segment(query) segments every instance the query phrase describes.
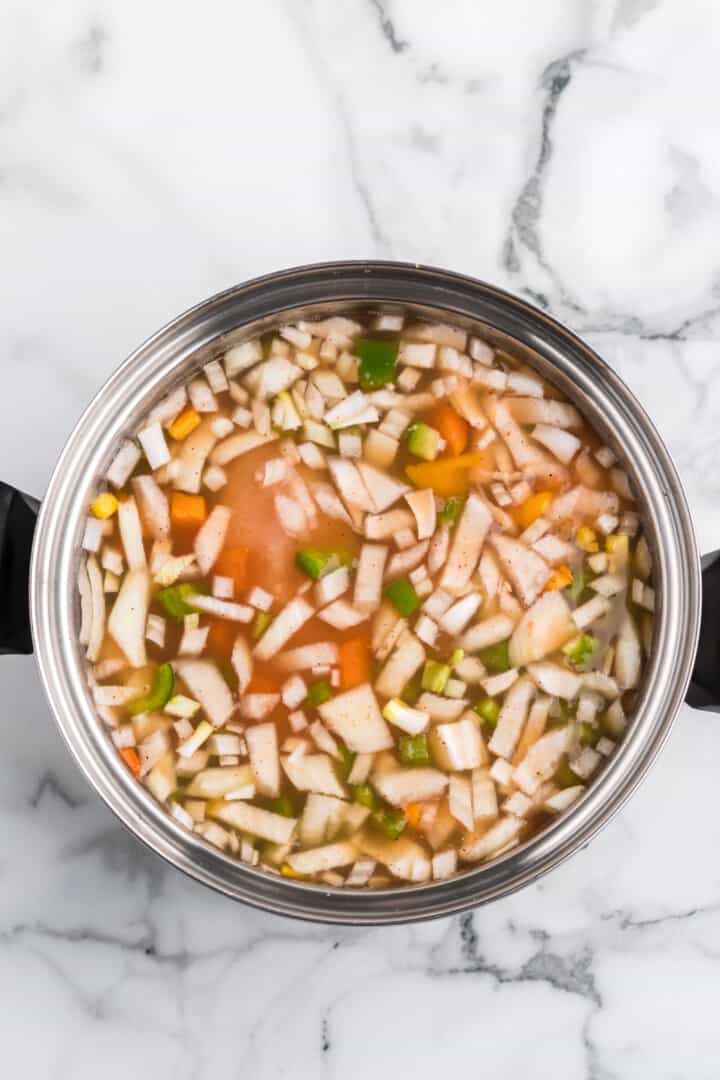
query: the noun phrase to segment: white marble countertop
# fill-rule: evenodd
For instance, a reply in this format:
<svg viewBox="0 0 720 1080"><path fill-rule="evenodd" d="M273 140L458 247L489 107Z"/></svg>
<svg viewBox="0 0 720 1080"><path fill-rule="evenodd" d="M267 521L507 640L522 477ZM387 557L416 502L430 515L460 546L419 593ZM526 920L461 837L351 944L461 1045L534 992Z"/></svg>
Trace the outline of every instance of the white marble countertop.
<svg viewBox="0 0 720 1080"><path fill-rule="evenodd" d="M703 549L719 545L720 142L718 138L720 13L714 0L507 0L498 6L462 0L205 0L204 4L8 1L0 18L0 275L0 458L3 478L41 496L60 447L88 398L130 349L176 313L217 290L264 271L314 260L370 256L417 260L466 271L532 298L582 333L628 380L666 437L684 478ZM716 717L683 710L665 752L639 792L589 848L531 889L468 916L407 928L357 931L295 924L234 905L171 870L124 833L77 773L52 723L31 657L1 659L0 1026L4 1067L25 1080L280 1078L464 1075L600 1080L717 1078L720 1068L717 988L720 977L720 731Z"/></svg>

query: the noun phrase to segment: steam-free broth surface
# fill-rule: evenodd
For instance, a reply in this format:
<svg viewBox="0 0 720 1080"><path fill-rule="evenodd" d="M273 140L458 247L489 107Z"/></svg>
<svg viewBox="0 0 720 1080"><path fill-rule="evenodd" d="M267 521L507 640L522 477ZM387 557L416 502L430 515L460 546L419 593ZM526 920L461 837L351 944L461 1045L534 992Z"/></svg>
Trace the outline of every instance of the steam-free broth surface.
<svg viewBox="0 0 720 1080"><path fill-rule="evenodd" d="M98 712L129 769L184 826L254 867L322 885L375 888L444 879L514 847L571 807L617 749L638 689L652 634L652 564L627 475L578 412L532 370L452 325L413 322L401 315L368 314L279 327L277 333L234 346L168 395L118 449L102 489L90 501L79 580L81 635Z"/></svg>

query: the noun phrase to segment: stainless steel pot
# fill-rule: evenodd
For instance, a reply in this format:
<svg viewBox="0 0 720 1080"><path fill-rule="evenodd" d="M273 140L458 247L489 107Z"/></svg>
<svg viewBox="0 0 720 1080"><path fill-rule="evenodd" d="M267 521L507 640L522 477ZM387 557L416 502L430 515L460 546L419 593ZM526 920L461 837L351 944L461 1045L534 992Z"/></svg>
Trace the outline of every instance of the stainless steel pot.
<svg viewBox="0 0 720 1080"><path fill-rule="evenodd" d="M442 270L390 262L347 262L304 267L260 278L213 297L176 319L133 353L101 388L72 433L54 472L37 523L31 561L28 567L35 503L4 485L0 496L0 651L35 651L50 704L72 754L97 793L137 837L175 866L227 895L266 910L312 920L362 925L406 922L453 913L496 899L532 882L586 844L617 811L642 779L666 738L692 676L701 619L701 575L688 508L671 458L644 410L614 372L578 338L542 312L492 286ZM126 770L95 713L85 680L83 656L77 642L78 617L76 588L81 532L89 494L108 464L119 438L136 424L152 404L193 369L234 343L287 321L367 307L449 319L526 358L575 402L620 456L639 493L656 567L658 599L653 650L635 717L614 760L576 806L540 835L494 862L447 881L387 891L360 892L307 885L256 871L226 856L175 822ZM718 631L707 626L688 701L710 707L720 700ZM720 561L708 571L705 585L720 597ZM29 633L27 591L28 573L32 642Z"/></svg>

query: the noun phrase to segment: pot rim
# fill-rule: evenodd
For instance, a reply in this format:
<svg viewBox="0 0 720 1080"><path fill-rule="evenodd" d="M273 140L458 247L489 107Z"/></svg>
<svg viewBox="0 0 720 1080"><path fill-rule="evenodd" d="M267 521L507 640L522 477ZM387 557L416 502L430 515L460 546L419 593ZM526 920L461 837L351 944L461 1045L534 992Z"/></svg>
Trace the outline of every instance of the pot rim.
<svg viewBox="0 0 720 1080"><path fill-rule="evenodd" d="M103 800L132 833L171 864L218 891L264 910L318 922L364 925L410 922L459 912L501 897L532 882L579 850L613 817L642 780L668 735L690 679L700 623L700 565L687 503L672 459L644 409L612 369L572 332L519 297L467 276L417 264L382 261L346 261L297 267L262 276L214 295L173 320L133 352L101 387L72 431L55 468L39 515L31 564L30 603L34 643L44 687L60 730L82 772ZM480 334L523 353L570 396L615 446L639 493L655 561L657 605L653 649L636 713L613 760L573 808L526 843L495 860L446 881L368 892L314 886L270 875L224 855L175 821L126 770L95 711L84 674L84 660L77 642L75 585L87 496L120 438L166 390L199 363L223 352L230 341L256 334L261 324L277 325L283 312L288 321L307 308L346 310L354 305L407 309L475 327Z"/></svg>

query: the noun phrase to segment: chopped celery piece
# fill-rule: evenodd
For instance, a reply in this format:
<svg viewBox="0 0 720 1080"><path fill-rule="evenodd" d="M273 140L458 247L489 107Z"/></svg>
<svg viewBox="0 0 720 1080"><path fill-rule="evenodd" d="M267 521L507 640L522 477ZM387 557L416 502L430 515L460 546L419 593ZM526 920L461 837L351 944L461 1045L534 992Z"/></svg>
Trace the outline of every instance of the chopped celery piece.
<svg viewBox="0 0 720 1080"><path fill-rule="evenodd" d="M584 745L595 746L601 735L600 729L588 723L581 723L579 727L578 735L580 743Z"/></svg>
<svg viewBox="0 0 720 1080"><path fill-rule="evenodd" d="M474 706L474 710L489 727L494 728L496 725L500 711L500 707L497 701L491 697L485 697Z"/></svg>
<svg viewBox="0 0 720 1080"><path fill-rule="evenodd" d="M457 648L452 652L449 663L451 667L457 666L463 659L465 654L463 649Z"/></svg>
<svg viewBox="0 0 720 1080"><path fill-rule="evenodd" d="M295 813L292 801L287 794L283 794L272 801L271 806L272 811L285 817L291 818L295 816Z"/></svg>
<svg viewBox="0 0 720 1080"><path fill-rule="evenodd" d="M414 587L408 579L402 578L394 581L387 585L384 591L385 595L392 603L401 616L407 617L413 614L420 606L420 600Z"/></svg>
<svg viewBox="0 0 720 1080"><path fill-rule="evenodd" d="M573 573L573 581L571 585L567 586L564 590L567 597L576 604L583 602L588 599L593 595L587 588L592 576L586 567L581 565Z"/></svg>
<svg viewBox="0 0 720 1080"><path fill-rule="evenodd" d="M479 655L480 659L487 669L494 673L502 673L510 670L511 666L509 656L509 641L506 640L487 647L481 651Z"/></svg>
<svg viewBox="0 0 720 1080"><path fill-rule="evenodd" d="M451 670L449 665L438 661L431 660L427 660L424 665L421 684L424 690L438 694L442 694L450 677Z"/></svg>
<svg viewBox="0 0 720 1080"><path fill-rule="evenodd" d="M405 703L411 706L416 704L422 692L422 672L419 670L405 686L400 697Z"/></svg>
<svg viewBox="0 0 720 1080"><path fill-rule="evenodd" d="M297 567L304 572L314 580L318 580L330 572L344 565L349 565L351 558L347 553L335 550L325 550L314 548L305 548L296 553L295 560Z"/></svg>
<svg viewBox="0 0 720 1080"><path fill-rule="evenodd" d="M583 783L582 779L571 769L566 755L561 761L554 775L554 781L559 787L563 788L572 787Z"/></svg>
<svg viewBox="0 0 720 1080"><path fill-rule="evenodd" d="M192 595L203 590L193 583L181 583L160 590L155 594L155 598L161 605L169 616L179 620L192 613L196 610L187 603Z"/></svg>
<svg viewBox="0 0 720 1080"><path fill-rule="evenodd" d="M252 635L255 640L261 638L272 622L273 618L268 612L258 611L253 622Z"/></svg>
<svg viewBox="0 0 720 1080"><path fill-rule="evenodd" d="M430 764L430 758L426 735L422 733L414 736L406 735L401 736L398 741L398 747L401 760L405 766L426 766Z"/></svg>
<svg viewBox="0 0 720 1080"><path fill-rule="evenodd" d="M356 758L356 752L351 751L344 743L340 742L338 747L341 757L339 764L339 770L344 780L348 778Z"/></svg>
<svg viewBox="0 0 720 1080"><path fill-rule="evenodd" d="M588 663L599 643L597 639L591 635L584 633L563 647L562 651L574 665L583 665Z"/></svg>
<svg viewBox="0 0 720 1080"><path fill-rule="evenodd" d="M171 663L163 663L156 670L152 686L149 692L132 701L129 706L129 710L133 715L160 710L164 707L171 697L174 686L174 673Z"/></svg>
<svg viewBox="0 0 720 1080"><path fill-rule="evenodd" d="M440 437L438 431L421 421L415 421L409 427L407 433L407 447L411 454L429 461L435 460L439 451Z"/></svg>
<svg viewBox="0 0 720 1080"><path fill-rule="evenodd" d="M358 380L363 390L373 390L393 382L396 377L396 361L399 348L397 342L374 339L361 339L356 343L355 352L359 358L358 371Z"/></svg>
<svg viewBox="0 0 720 1080"><path fill-rule="evenodd" d="M372 818L376 825L381 829L388 839L393 840L397 839L406 827L407 823L407 819L400 809L381 808L373 813Z"/></svg>
<svg viewBox="0 0 720 1080"><path fill-rule="evenodd" d="M451 496L448 497L442 510L438 513L437 517L440 524L452 525L456 524L462 512L464 505L466 499L462 496Z"/></svg>
<svg viewBox="0 0 720 1080"><path fill-rule="evenodd" d="M353 791L353 795L355 802L359 803L372 811L376 809L377 803L376 797L374 792L370 785L366 783L362 783L354 786Z"/></svg>
<svg viewBox="0 0 720 1080"><path fill-rule="evenodd" d="M332 696L332 689L329 683L325 680L321 680L312 684L308 689L307 695L304 701L305 705L315 707L328 701Z"/></svg>

